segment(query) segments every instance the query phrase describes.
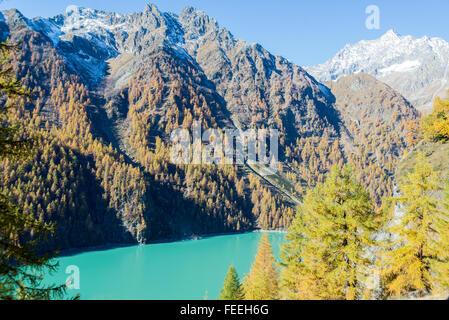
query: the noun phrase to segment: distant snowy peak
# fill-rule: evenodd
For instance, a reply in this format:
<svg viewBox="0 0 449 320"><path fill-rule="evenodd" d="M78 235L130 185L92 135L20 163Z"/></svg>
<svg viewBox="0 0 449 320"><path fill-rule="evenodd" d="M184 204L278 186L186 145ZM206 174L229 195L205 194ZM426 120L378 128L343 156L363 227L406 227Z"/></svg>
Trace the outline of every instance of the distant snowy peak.
<svg viewBox="0 0 449 320"><path fill-rule="evenodd" d="M364 40L352 45L347 45L333 58L323 64L306 68L309 72L321 81L337 80L341 76L362 72L377 76L386 72L408 72L412 68L416 67L423 64L430 59L441 60L437 62L446 62L449 52L449 44L445 41L439 38L431 38L425 37L418 39L411 36L401 36L393 30L390 30L380 38L375 40Z"/></svg>
<svg viewBox="0 0 449 320"><path fill-rule="evenodd" d="M69 5L66 9L66 14L69 14L75 11L78 11L79 7L80 6L74 5Z"/></svg>
<svg viewBox="0 0 449 320"><path fill-rule="evenodd" d="M448 75L449 57L449 43L440 38L430 38L426 36L419 39L409 36L402 36L392 30L390 30L377 40L364 40L354 44L347 45L333 58L323 64L304 68L311 74L320 81L331 81L336 80L343 76L364 72L376 77L400 92L420 109L425 112L430 108L434 97L444 89L449 89Z"/></svg>
<svg viewBox="0 0 449 320"><path fill-rule="evenodd" d="M396 40L400 40L401 36L401 35L394 30L393 29L389 29L381 38L381 39L386 40L390 40L394 41Z"/></svg>
<svg viewBox="0 0 449 320"><path fill-rule="evenodd" d="M67 8L65 13L48 19L36 18L33 20L44 20L51 24L57 25L62 34L67 33L83 34L99 32L106 32L104 31L125 27L125 21L124 16L116 13L110 13L98 10L71 5L67 7Z"/></svg>

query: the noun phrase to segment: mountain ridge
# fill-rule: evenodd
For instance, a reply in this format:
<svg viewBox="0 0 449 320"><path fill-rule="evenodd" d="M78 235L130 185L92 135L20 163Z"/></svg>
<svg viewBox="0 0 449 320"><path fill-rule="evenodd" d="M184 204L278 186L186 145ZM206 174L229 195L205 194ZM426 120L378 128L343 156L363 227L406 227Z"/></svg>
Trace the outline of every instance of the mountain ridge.
<svg viewBox="0 0 449 320"><path fill-rule="evenodd" d="M178 15L162 12L150 4L141 12L125 15L71 7L65 14L46 19L27 19L17 11L2 12L6 20L0 22L0 28L16 43L22 43L22 50L12 57L13 70L26 86L36 91L37 101L27 103L19 118L53 143L41 142L43 157L20 168L5 166L1 188L14 186L14 198L32 212L35 205L32 200L41 202L37 213L44 221L55 221L65 230L78 230L79 237L66 232L52 243L64 248L88 245L83 237L91 244L132 241L142 243L159 239L188 237L194 235L257 229L286 229L294 215L294 204L290 199L300 199L309 188L324 180L332 165L352 164L359 174L358 179L368 188L377 206L392 189L392 168L407 146L405 124L417 118L415 110L401 95L374 79L354 77L335 85L320 83L303 69L282 57L273 55L260 45L239 40L202 11L187 7ZM172 164L168 158L171 132L178 128L192 129L193 120L200 120L204 128L269 128L279 130L279 174L262 180L246 166L185 166ZM90 180L103 194L81 194L80 198L71 198L69 208L50 192L59 184L66 185L66 179L79 186ZM376 113L357 112L358 121L352 121L345 112L347 104ZM359 86L363 94L359 100L356 94L348 100L344 97L351 86ZM36 199L23 196L20 191L24 180ZM57 174L53 179L43 176L38 164ZM68 157L49 151L58 145ZM73 168L64 164L74 162L80 174L72 174ZM376 156L387 149L393 156L385 158ZM396 136L391 135L391 128L401 128ZM370 138L366 136L371 130L377 133ZM368 126L356 125L367 120ZM84 236L94 230L91 237Z"/></svg>
<svg viewBox="0 0 449 320"><path fill-rule="evenodd" d="M397 90L415 105L417 109L425 113L430 111L435 96L445 91L449 77L449 43L439 37L430 38L426 36L418 39L411 36L402 36L391 29L378 39L370 40L363 40L353 44L348 44L331 59L322 64L304 68L320 81L330 81L338 79L342 76L362 72L367 73L386 83Z"/></svg>

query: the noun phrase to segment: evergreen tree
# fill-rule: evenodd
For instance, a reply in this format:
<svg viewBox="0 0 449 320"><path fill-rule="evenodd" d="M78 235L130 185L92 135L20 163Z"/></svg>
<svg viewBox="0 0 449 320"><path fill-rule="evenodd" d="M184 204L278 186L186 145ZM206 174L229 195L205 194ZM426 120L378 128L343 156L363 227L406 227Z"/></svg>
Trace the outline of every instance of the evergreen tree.
<svg viewBox="0 0 449 320"><path fill-rule="evenodd" d="M0 43L0 96L2 100L0 103L0 156L5 157L16 157L24 154L29 144L29 140L22 140L17 138L18 132L18 126L12 126L8 124L7 115L8 110L15 107L14 101L21 97L26 97L30 95L30 93L12 74L12 67L9 62L11 51L16 49L16 46L13 46L6 43Z"/></svg>
<svg viewBox="0 0 449 320"><path fill-rule="evenodd" d="M279 297L279 283L278 285L279 271L273 254L272 249L268 234L264 233L261 239L256 257L249 274L245 277L243 286L246 300L277 300Z"/></svg>
<svg viewBox="0 0 449 320"><path fill-rule="evenodd" d="M440 189L438 176L426 162L423 154L421 153L413 171L400 183L399 188L401 196L394 199L397 204L395 216L387 228L392 235L388 243L382 264L384 268L383 272L385 285L389 294L397 296L406 295L413 292L418 292L421 297L437 288L442 276L447 281L449 239L447 235L449 217L448 212L442 211L434 194Z"/></svg>
<svg viewBox="0 0 449 320"><path fill-rule="evenodd" d="M365 283L371 267L371 261L367 255L367 249L375 243L371 240L375 225L374 220L373 204L367 192L355 179L352 170L347 166L342 169L337 167L332 169L326 181L308 192L286 237L288 243L283 246L281 254L284 266L281 277L282 293L285 298L302 300L317 299L345 299L352 300L365 297L366 293Z"/></svg>
<svg viewBox="0 0 449 320"><path fill-rule="evenodd" d="M25 215L9 201L6 195L0 193L0 300L27 299L48 299L62 297L65 291L63 286L43 286L43 271L55 271L56 265L49 262L51 255L38 256L35 249L37 243L54 230L54 226L40 222L31 215ZM25 139L18 138L18 127L10 125L7 118L8 110L14 106L13 101L30 94L12 74L12 69L8 64L10 52L16 48L6 43L0 43L0 90L2 101L0 105L0 160L8 158L12 161L16 161L27 152L27 147L31 143ZM31 230L36 235L35 239L24 244L21 242Z"/></svg>
<svg viewBox="0 0 449 320"><path fill-rule="evenodd" d="M236 270L232 264L228 271L225 278L222 290L221 289L219 300L243 300L243 293L240 281Z"/></svg>

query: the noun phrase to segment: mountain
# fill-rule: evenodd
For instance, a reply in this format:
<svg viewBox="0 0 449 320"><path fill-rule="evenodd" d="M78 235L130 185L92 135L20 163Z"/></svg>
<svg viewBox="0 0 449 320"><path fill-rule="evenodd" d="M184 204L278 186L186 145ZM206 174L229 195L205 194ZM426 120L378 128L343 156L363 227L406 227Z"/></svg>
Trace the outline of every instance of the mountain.
<svg viewBox="0 0 449 320"><path fill-rule="evenodd" d="M296 119L296 130L305 130L301 122L310 120L303 119L307 105L317 106L311 117L319 118L313 115L326 113L328 101L319 84L301 68L290 63L285 58L273 56L259 45L235 39L229 31L219 27L218 23L203 12L190 7L185 8L179 15L161 12L153 5L147 5L143 12L129 15L121 15L72 6L68 8L66 14L47 19L32 19L28 24L32 29L46 35L64 58L70 68L92 86L106 84L106 90L119 89L127 85L132 76L142 68L143 61L152 59L151 55L156 55L163 52L177 61L184 61L203 74L214 88L227 102L227 108L241 125L249 125L254 122L269 124L273 123L275 114L285 115L287 106L295 104L298 108L290 108ZM293 94L286 98L282 86ZM306 95L299 94L307 91Z"/></svg>
<svg viewBox="0 0 449 320"><path fill-rule="evenodd" d="M386 83L406 97L417 109L426 113L431 111L434 97L445 91L449 81L449 44L442 39L425 37L418 39L411 36L401 36L392 30L390 30L377 40L365 41L346 45L335 57L320 65L304 68L319 81L330 81L338 79L343 76L363 72L367 73Z"/></svg>
<svg viewBox="0 0 449 320"><path fill-rule="evenodd" d="M335 107L340 113L344 127L341 134L341 142L350 161L355 167L361 181L368 185L368 189L373 197L379 201L381 196L393 193L394 177L398 163L409 146L407 140L409 122L419 119L419 113L400 93L368 74L360 73L354 75L344 76L335 81L326 83L330 90L336 97ZM368 183L373 176L377 176L376 183Z"/></svg>
<svg viewBox="0 0 449 320"><path fill-rule="evenodd" d="M376 205L380 206L382 197L392 194L394 165L406 150L407 123L417 120L417 112L399 92L367 75L350 76L331 83L321 84L305 70L281 57L273 55L258 44L251 44L238 39L202 11L187 6L179 15L161 12L153 5L147 5L142 12L125 15L72 6L63 14L50 18L26 18L17 10L3 11L0 17L0 31L4 38L21 44L21 49L10 59L14 72L25 85L36 92L32 101L24 101L19 111L11 113L11 122L22 122L22 134L31 134L39 137L33 157L23 163L0 162L0 190L9 193L25 212L35 214L42 220L59 224L58 233L43 250L120 243L141 243L163 239L183 238L203 234L244 231L255 229L286 229L292 220L296 205L307 190L323 180L332 166L350 163L356 168L359 180L368 188ZM203 128L270 128L279 130L279 171L269 177L254 165L177 165L170 162L170 133L177 128L192 129L193 120L200 120Z"/></svg>

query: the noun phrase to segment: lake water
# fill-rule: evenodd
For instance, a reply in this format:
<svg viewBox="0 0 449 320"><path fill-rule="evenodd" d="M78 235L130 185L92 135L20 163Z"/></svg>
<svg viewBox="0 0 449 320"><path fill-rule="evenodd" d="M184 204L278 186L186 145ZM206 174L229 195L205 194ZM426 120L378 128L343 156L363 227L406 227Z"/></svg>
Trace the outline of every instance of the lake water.
<svg viewBox="0 0 449 320"><path fill-rule="evenodd" d="M79 271L79 290L69 290L70 295L80 294L83 300L97 299L104 300L114 299L189 300L217 299L226 273L230 265L234 264L241 278L248 272L256 254L261 233L251 233L211 237L198 240L176 242L127 247L98 251L90 251L69 256L58 258L60 265L58 273L53 275L51 280L63 284L73 271L66 268L74 265ZM270 233L270 238L277 257L285 235L281 233Z"/></svg>

